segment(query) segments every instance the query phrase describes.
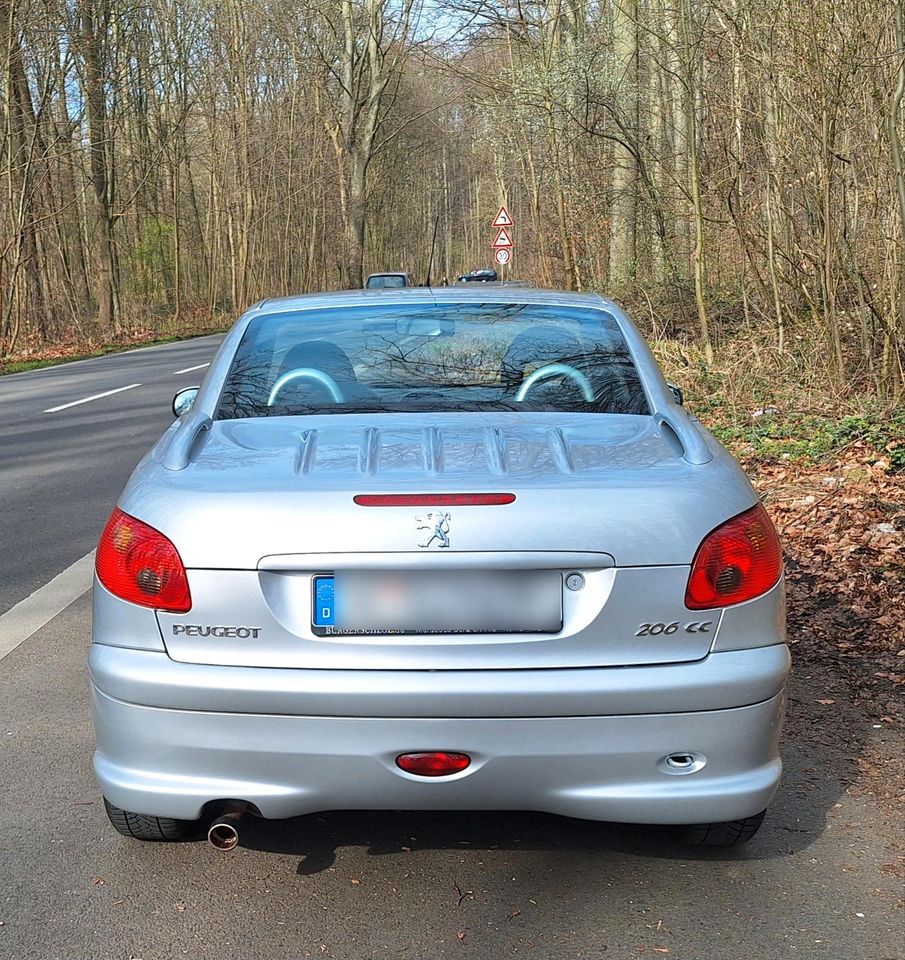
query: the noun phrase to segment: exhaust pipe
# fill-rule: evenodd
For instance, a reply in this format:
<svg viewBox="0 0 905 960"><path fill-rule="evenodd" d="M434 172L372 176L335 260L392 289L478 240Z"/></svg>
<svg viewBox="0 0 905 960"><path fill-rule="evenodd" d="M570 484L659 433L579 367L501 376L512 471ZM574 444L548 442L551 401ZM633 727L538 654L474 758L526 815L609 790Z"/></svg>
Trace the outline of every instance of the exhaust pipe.
<svg viewBox="0 0 905 960"><path fill-rule="evenodd" d="M238 823L248 807L247 802L231 802L226 805L222 814L211 823L207 836L212 846L224 852L234 849L238 844L239 840Z"/></svg>

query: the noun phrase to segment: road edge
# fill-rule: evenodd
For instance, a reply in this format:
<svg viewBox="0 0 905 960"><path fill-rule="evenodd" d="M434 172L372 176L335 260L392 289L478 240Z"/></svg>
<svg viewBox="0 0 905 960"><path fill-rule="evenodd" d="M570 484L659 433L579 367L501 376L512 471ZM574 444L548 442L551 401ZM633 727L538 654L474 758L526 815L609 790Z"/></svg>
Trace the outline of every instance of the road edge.
<svg viewBox="0 0 905 960"><path fill-rule="evenodd" d="M123 350L112 350L108 352L73 360L61 359L57 362L52 362L42 366L31 369L9 373L0 372L0 383L13 378L41 373L48 370L54 370L64 367L73 367L80 364L104 360L111 357L117 357L139 352L154 350L200 341L215 337L224 337L228 331L228 327L221 331L202 334L177 340L173 340L141 346L130 345Z"/></svg>
<svg viewBox="0 0 905 960"><path fill-rule="evenodd" d="M95 551L92 550L0 616L0 661L28 639L91 588Z"/></svg>

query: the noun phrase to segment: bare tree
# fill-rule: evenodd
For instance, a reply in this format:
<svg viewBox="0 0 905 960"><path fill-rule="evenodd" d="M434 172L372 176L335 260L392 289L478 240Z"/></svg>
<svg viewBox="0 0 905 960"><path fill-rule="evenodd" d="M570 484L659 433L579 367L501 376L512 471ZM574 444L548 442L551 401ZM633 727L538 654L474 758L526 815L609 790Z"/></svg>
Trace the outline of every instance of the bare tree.
<svg viewBox="0 0 905 960"><path fill-rule="evenodd" d="M422 9L420 0L154 0L0 0L0 354L59 341L177 330L274 294L360 283L366 267L426 273L429 261L448 275L488 262L492 218L505 198L518 224L514 273L544 284L614 291L658 327L697 345L705 362L741 336L764 361L801 365L836 390L867 389L895 398L905 390L905 0L757 0L438 0Z"/></svg>
<svg viewBox="0 0 905 960"><path fill-rule="evenodd" d="M94 208L92 228L97 325L102 333L110 335L116 327L112 181L110 167L111 150L108 135L106 79L106 35L111 23L111 0L79 0L76 13L77 23L72 40L80 58L82 85L87 109L89 141L90 175L94 198Z"/></svg>

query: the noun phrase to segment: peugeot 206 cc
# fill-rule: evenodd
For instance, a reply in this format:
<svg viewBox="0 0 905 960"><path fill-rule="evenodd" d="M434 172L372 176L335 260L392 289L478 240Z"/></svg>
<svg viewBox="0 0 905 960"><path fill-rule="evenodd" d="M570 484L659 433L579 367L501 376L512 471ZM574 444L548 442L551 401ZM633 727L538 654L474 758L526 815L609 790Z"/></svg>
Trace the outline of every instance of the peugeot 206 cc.
<svg viewBox="0 0 905 960"><path fill-rule="evenodd" d="M531 810L598 820L677 825L691 844L731 844L753 837L780 779L779 739L787 674L781 549L771 522L737 463L681 405L634 326L618 306L597 296L477 285L473 288L364 291L266 301L249 310L228 333L201 386L176 395L174 423L137 466L101 536L97 555L90 676L97 749L93 763L113 826L128 837L173 840L216 818L210 837L225 847L234 844L240 814L282 819L328 809Z"/></svg>

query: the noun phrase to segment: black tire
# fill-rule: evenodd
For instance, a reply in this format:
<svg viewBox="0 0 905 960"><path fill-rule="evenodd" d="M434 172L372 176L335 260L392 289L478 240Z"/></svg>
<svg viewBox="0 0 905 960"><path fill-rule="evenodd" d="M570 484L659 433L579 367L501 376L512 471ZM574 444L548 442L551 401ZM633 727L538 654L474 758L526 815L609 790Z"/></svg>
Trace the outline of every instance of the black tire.
<svg viewBox="0 0 905 960"><path fill-rule="evenodd" d="M766 810L752 816L734 821L691 825L680 828L680 839L686 845L696 847L726 847L744 844L753 838L764 821Z"/></svg>
<svg viewBox="0 0 905 960"><path fill-rule="evenodd" d="M144 841L169 842L185 839L197 829L197 821L181 820L171 818L143 815L117 808L104 797L104 802L107 814L112 825L123 836Z"/></svg>

